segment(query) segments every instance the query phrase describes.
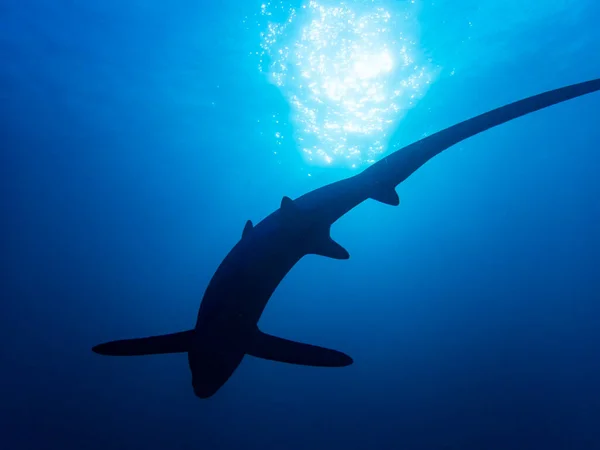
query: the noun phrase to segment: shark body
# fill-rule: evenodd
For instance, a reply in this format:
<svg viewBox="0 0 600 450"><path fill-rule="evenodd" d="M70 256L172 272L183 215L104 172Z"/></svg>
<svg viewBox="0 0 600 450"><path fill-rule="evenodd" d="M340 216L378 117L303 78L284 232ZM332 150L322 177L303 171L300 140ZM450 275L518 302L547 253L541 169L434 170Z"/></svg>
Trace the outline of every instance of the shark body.
<svg viewBox="0 0 600 450"><path fill-rule="evenodd" d="M350 258L348 252L330 237L330 227L342 216L366 200L371 199L396 207L400 202L395 188L430 159L444 150L461 141L493 127L533 112L567 100L600 90L600 78L546 92L506 105L457 124L396 151L355 176L321 187L294 200L284 197L279 208L256 225L248 221L238 242L224 259L210 281L202 300L194 329L173 334L115 341L97 345L93 349L96 353L115 356L128 356L187 352L194 392L199 398L208 398L215 394L230 377L246 355L277 361L303 365L326 367L342 367L352 364L352 358L341 352L271 336L259 330L258 322L272 294L286 275L303 256L313 254L341 260Z"/></svg>

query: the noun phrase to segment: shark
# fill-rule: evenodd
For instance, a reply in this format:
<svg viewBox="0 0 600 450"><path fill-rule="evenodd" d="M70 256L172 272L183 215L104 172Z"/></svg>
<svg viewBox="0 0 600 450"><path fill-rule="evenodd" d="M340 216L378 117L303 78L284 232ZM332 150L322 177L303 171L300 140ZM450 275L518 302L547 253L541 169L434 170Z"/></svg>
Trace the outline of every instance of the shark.
<svg viewBox="0 0 600 450"><path fill-rule="evenodd" d="M265 307L279 284L301 258L310 254L346 261L350 256L348 251L331 237L330 228L339 219L355 207L370 199L387 205L398 206L400 202L396 187L433 157L461 141L504 123L556 104L600 90L600 78L548 91L502 106L449 127L393 152L356 175L318 188L295 199L284 196L279 208L255 225L249 219L245 224L239 240L222 261L209 282L201 301L194 329L169 334L112 341L93 346L92 351L98 354L113 356L130 356L187 353L193 390L196 396L203 399L213 396L230 378L246 355L273 361L316 367L342 367L352 365L353 359L344 352L270 335L259 329L258 324Z"/></svg>

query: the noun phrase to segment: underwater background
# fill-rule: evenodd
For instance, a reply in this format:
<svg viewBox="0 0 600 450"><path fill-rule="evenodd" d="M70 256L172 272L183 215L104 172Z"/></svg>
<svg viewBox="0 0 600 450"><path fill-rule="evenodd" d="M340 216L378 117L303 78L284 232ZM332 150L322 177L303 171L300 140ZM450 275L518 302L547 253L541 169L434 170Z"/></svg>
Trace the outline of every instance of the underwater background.
<svg viewBox="0 0 600 450"><path fill-rule="evenodd" d="M436 157L399 186L400 208L367 201L334 225L331 235L352 254L348 262L306 256L281 283L259 323L267 333L337 349L352 355L355 364L342 370L299 367L247 357L222 390L206 401L194 397L185 354L131 358L107 358L91 353L91 347L103 341L181 331L193 327L203 291L221 260L240 237L246 219L257 222L277 208L283 196L295 196L356 173L389 152L464 119L527 96L600 76L600 3L593 1L448 0L312 2L105 0L1 0L0 5L0 447L4 449L459 449L600 449L600 95L593 94L558 105L475 136Z"/></svg>

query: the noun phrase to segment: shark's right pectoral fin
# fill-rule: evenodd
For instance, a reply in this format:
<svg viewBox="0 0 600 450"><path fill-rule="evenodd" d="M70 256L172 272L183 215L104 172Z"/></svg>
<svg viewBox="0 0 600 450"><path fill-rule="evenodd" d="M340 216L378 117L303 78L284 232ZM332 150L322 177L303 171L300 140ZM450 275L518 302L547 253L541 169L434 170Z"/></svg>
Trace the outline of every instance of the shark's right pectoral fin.
<svg viewBox="0 0 600 450"><path fill-rule="evenodd" d="M351 357L341 352L317 346L296 342L266 334L258 330L248 349L247 354L259 358L293 364L321 367L343 367L354 363Z"/></svg>

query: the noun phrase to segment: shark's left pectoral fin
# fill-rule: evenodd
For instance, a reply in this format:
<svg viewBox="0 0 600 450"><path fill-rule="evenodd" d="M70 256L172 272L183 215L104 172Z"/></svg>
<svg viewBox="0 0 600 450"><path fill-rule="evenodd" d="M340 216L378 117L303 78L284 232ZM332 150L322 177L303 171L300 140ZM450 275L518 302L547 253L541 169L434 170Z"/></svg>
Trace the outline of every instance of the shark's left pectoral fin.
<svg viewBox="0 0 600 450"><path fill-rule="evenodd" d="M259 358L293 364L321 367L343 367L354 363L351 357L341 352L313 345L296 342L266 334L258 330L257 331L246 354Z"/></svg>

